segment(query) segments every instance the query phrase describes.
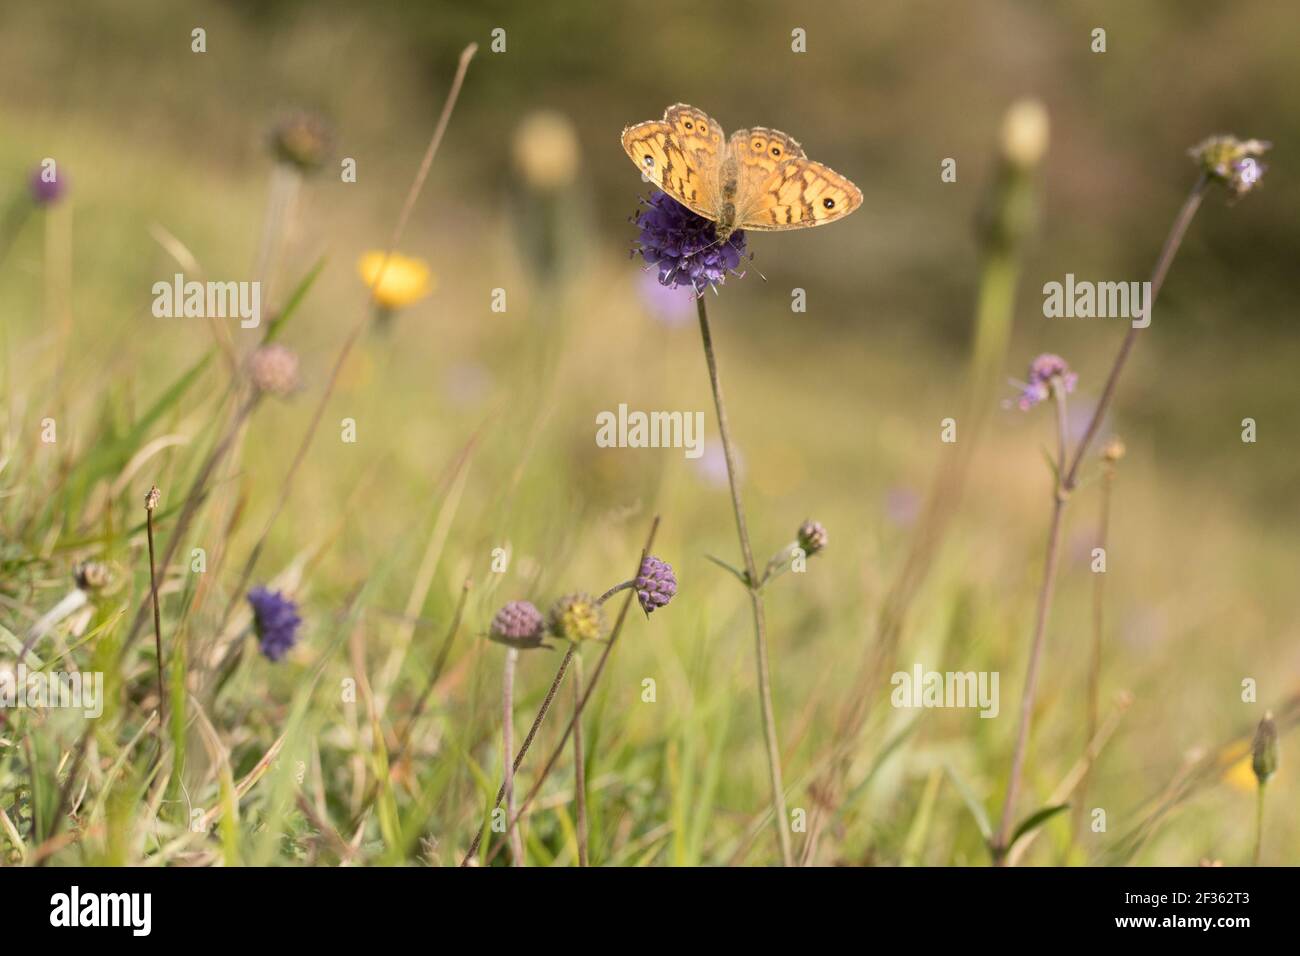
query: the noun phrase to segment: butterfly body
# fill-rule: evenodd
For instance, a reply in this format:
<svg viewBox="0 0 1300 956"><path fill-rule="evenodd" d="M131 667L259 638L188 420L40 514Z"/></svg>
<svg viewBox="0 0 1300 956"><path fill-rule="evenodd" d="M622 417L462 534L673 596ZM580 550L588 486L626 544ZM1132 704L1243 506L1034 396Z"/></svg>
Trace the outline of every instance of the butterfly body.
<svg viewBox="0 0 1300 956"><path fill-rule="evenodd" d="M823 165L808 159L799 143L783 132L760 127L739 130L726 139L720 125L701 110L680 103L667 109L662 120L637 124L622 131L622 147L646 178L678 202L717 224L718 241L725 241L736 230L782 230L812 227L843 218L861 205L862 193L851 181Z"/></svg>

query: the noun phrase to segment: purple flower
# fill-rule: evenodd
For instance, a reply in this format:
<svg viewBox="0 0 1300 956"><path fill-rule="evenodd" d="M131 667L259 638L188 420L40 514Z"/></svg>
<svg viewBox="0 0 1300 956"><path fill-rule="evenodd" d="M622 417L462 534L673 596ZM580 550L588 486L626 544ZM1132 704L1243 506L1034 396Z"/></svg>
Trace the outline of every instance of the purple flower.
<svg viewBox="0 0 1300 956"><path fill-rule="evenodd" d="M32 200L39 206L45 206L52 205L62 198L66 190L66 176L60 173L55 168L48 171L44 165L34 171L29 181L29 189Z"/></svg>
<svg viewBox="0 0 1300 956"><path fill-rule="evenodd" d="M821 523L813 520L807 520L799 528L797 532L797 542L799 547L807 556L811 556L823 550L828 546L829 538L827 531Z"/></svg>
<svg viewBox="0 0 1300 956"><path fill-rule="evenodd" d="M247 596L254 613L254 628L258 637L262 653L271 661L279 661L297 643L297 634L301 621L296 603L279 592L274 592L262 586L251 590Z"/></svg>
<svg viewBox="0 0 1300 956"><path fill-rule="evenodd" d="M746 251L745 237L742 231L733 232L726 243L718 243L715 223L696 214L662 192L656 191L645 203L645 208L638 212L633 220L641 229L637 246L645 262L658 268L658 281L665 286L690 286L697 296L712 287L724 284L727 273L734 273Z"/></svg>
<svg viewBox="0 0 1300 956"><path fill-rule="evenodd" d="M667 605L677 592L677 581L671 565L652 555L648 555L643 559L638 575L633 581L642 610L648 615L656 609Z"/></svg>
<svg viewBox="0 0 1300 956"><path fill-rule="evenodd" d="M694 317L693 292L661 284L655 273L644 271L638 289L643 304L655 321L666 327L678 327L691 321Z"/></svg>
<svg viewBox="0 0 1300 956"><path fill-rule="evenodd" d="M1071 371L1063 358L1053 353L1042 353L1030 365L1028 383L1015 383L1021 387L1021 394L1016 404L1023 412L1045 400L1051 396L1051 385L1054 380L1058 381L1065 393L1072 392L1077 382L1077 375Z"/></svg>
<svg viewBox="0 0 1300 956"><path fill-rule="evenodd" d="M529 648L541 646L545 628L545 622L542 615L532 603L527 601L512 601L503 606L494 617L489 629L489 639L518 648Z"/></svg>

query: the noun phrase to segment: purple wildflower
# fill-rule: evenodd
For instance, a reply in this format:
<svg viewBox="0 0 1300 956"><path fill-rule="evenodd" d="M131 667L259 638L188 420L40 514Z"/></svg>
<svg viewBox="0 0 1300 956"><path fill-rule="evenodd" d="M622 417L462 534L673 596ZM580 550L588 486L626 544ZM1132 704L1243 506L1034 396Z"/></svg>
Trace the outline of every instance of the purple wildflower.
<svg viewBox="0 0 1300 956"><path fill-rule="evenodd" d="M1063 358L1053 353L1043 353L1033 360L1030 367L1028 383L1016 383L1021 386L1021 394L1016 404L1023 412L1045 400L1051 396L1051 383L1056 379L1065 393L1072 392L1077 382L1077 374L1071 371Z"/></svg>
<svg viewBox="0 0 1300 956"><path fill-rule="evenodd" d="M677 592L677 581L671 565L652 555L648 555L643 560L638 574L634 581L634 586L642 609L648 615L656 609L667 605Z"/></svg>
<svg viewBox="0 0 1300 956"><path fill-rule="evenodd" d="M34 171L29 181L29 189L32 200L39 206L50 206L60 200L66 191L66 176L53 169L47 170L45 166L41 166Z"/></svg>
<svg viewBox="0 0 1300 956"><path fill-rule="evenodd" d="M501 608L494 617L489 629L489 639L518 648L529 648L541 646L545 628L544 617L530 601L511 601Z"/></svg>
<svg viewBox="0 0 1300 956"><path fill-rule="evenodd" d="M827 531L821 523L813 520L807 520L799 528L797 534L797 541L800 548L807 556L811 556L823 550L828 546L829 538Z"/></svg>
<svg viewBox="0 0 1300 956"><path fill-rule="evenodd" d="M746 251L746 243L743 231L733 232L725 243L718 243L715 223L686 208L664 193L657 191L645 202L645 208L636 214L634 221L641 229L637 247L645 261L658 269L658 281L665 286L690 286L698 296L709 288L724 284L727 273L734 273Z"/></svg>
<svg viewBox="0 0 1300 956"><path fill-rule="evenodd" d="M272 662L281 660L297 641L297 632L302 621L298 614L297 604L280 593L262 587L251 589L247 596L254 613L254 628L258 637L262 653Z"/></svg>

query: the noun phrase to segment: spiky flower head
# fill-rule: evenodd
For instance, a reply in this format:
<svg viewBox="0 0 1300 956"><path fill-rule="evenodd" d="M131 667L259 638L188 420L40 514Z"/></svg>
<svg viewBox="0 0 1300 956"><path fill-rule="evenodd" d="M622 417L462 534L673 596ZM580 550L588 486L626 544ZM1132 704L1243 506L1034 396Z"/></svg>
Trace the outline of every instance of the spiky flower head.
<svg viewBox="0 0 1300 956"><path fill-rule="evenodd" d="M1216 135L1208 138L1189 150L1189 154L1200 167L1205 175L1225 186L1233 198L1239 198L1249 192L1258 184L1268 167L1258 160L1272 146L1271 142L1254 139L1242 141L1231 135Z"/></svg>
<svg viewBox="0 0 1300 956"><path fill-rule="evenodd" d="M695 213L661 191L655 191L632 220L641 229L636 246L646 263L657 268L659 282L666 286L690 286L697 296L713 287L723 285L728 274L734 274L746 252L746 240L743 231L732 232L726 242L718 243L715 223Z"/></svg>
<svg viewBox="0 0 1300 956"><path fill-rule="evenodd" d="M289 395L299 387L299 360L297 354L291 349L279 343L270 343L257 348L249 358L249 375L255 387L262 392L283 397Z"/></svg>
<svg viewBox="0 0 1300 956"><path fill-rule="evenodd" d="M254 618L254 629L258 637L261 651L272 662L280 661L297 642L299 628L302 622L295 602L277 591L271 591L264 587L257 587L248 592L247 599L252 607Z"/></svg>
<svg viewBox="0 0 1300 956"><path fill-rule="evenodd" d="M1051 353L1042 353L1031 362L1027 383L1021 383L1021 394L1017 402L1019 408L1024 411L1051 397L1053 383L1058 384L1064 393L1072 392L1077 382L1077 376L1061 356Z"/></svg>
<svg viewBox="0 0 1300 956"><path fill-rule="evenodd" d="M652 555L647 555L642 561L638 574L634 581L634 587L637 593L638 600L644 612L648 615L656 609L667 605L677 592L677 580L671 565Z"/></svg>
<svg viewBox="0 0 1300 956"><path fill-rule="evenodd" d="M489 630L489 638L512 647L523 649L544 646L542 642L545 635L545 622L542 615L532 603L527 601L511 601L502 607L493 618Z"/></svg>
<svg viewBox="0 0 1300 956"><path fill-rule="evenodd" d="M328 122L319 115L304 111L298 111L282 118L272 128L270 136L271 147L278 160L294 167L304 174L312 173L320 169L328 158L333 146L333 132Z"/></svg>
<svg viewBox="0 0 1300 956"><path fill-rule="evenodd" d="M1272 712L1266 712L1257 729L1252 746L1252 768L1260 786L1263 786L1276 771L1278 766L1278 735Z"/></svg>
<svg viewBox="0 0 1300 956"><path fill-rule="evenodd" d="M29 180L29 191L32 201L38 206L49 206L58 202L66 192L67 186L66 174L60 172L51 161L48 166L44 164L34 170Z"/></svg>
<svg viewBox="0 0 1300 956"><path fill-rule="evenodd" d="M807 556L811 556L823 550L828 546L829 540L828 533L821 523L811 520L807 520L798 528L797 539L800 549L804 551Z"/></svg>
<svg viewBox="0 0 1300 956"><path fill-rule="evenodd" d="M159 506L161 495L160 489L154 484L147 493L145 497L145 507L147 512L151 513Z"/></svg>
<svg viewBox="0 0 1300 956"><path fill-rule="evenodd" d="M602 635L604 626L603 608L585 593L575 593L563 597L556 601L549 613L548 624L550 632L558 638L575 642L599 639Z"/></svg>

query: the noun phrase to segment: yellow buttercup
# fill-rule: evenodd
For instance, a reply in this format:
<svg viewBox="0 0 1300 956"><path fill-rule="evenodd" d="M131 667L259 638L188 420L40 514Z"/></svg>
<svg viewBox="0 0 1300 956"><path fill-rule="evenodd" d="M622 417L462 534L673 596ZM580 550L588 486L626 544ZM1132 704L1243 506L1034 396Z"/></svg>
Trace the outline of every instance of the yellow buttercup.
<svg viewBox="0 0 1300 956"><path fill-rule="evenodd" d="M784 230L817 226L843 218L861 205L862 193L854 183L823 165L808 159L799 143L783 132L760 127L738 130L727 140L720 125L701 110L680 103L667 109L662 120L645 122L623 129L622 147L644 175L666 194L717 225L718 241L724 241L736 230Z"/></svg>

